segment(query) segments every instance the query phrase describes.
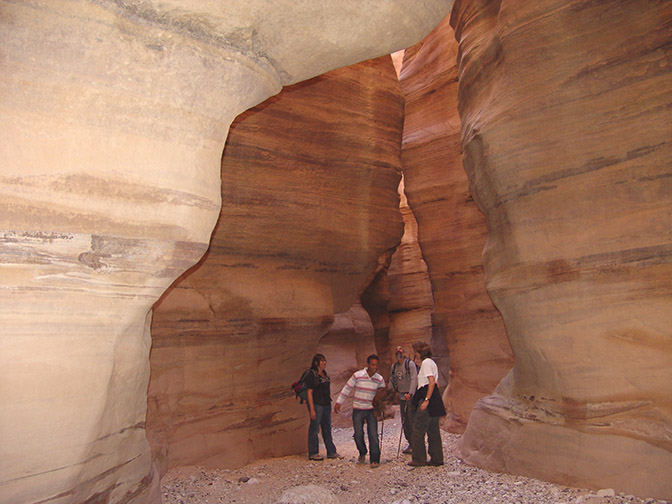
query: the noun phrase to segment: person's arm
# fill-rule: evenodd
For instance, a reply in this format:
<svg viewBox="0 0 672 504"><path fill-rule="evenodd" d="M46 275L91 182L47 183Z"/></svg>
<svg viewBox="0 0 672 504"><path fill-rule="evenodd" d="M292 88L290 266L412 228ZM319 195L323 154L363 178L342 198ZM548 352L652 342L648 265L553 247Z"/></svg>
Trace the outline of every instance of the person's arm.
<svg viewBox="0 0 672 504"><path fill-rule="evenodd" d="M420 409L424 412L427 408L429 403L429 400L432 394L435 387L436 383L435 379L433 375L429 375L428 378L429 383L426 396L424 400L420 405Z"/></svg>
<svg viewBox="0 0 672 504"><path fill-rule="evenodd" d="M409 400L417 389L418 375L417 367L413 361L409 361L409 371L411 379L410 384L409 394L407 394L407 400Z"/></svg>
<svg viewBox="0 0 672 504"><path fill-rule="evenodd" d="M356 379L354 373L344 386L339 395L334 406L334 412L339 414L341 406L348 396L351 394L355 387L356 383Z"/></svg>
<svg viewBox="0 0 672 504"><path fill-rule="evenodd" d="M310 416L311 420L316 420L316 414L314 404L314 389L316 385L316 377L312 369L308 374L305 381L307 389L307 402Z"/></svg>
<svg viewBox="0 0 672 504"><path fill-rule="evenodd" d="M307 392L307 400L309 408L310 416L311 420L315 420L316 418L316 412L314 406L313 389L308 387Z"/></svg>

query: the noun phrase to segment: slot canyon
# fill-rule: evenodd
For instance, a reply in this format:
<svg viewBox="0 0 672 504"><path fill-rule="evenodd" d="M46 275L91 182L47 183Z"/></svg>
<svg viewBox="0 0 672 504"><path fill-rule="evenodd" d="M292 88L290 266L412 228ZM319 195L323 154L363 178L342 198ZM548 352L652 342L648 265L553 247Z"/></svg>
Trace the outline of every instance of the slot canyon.
<svg viewBox="0 0 672 504"><path fill-rule="evenodd" d="M672 2L665 0L404 0L247 1L0 0L0 323L0 502L10 504L159 504L161 478L169 469L190 465L233 469L263 458L305 453L307 417L289 387L318 350L328 356L333 395L371 353L379 353L385 379L396 346L429 341L440 369L446 431L460 435L459 456L469 465L584 488L610 488L638 496L672 500ZM347 406L333 424L350 423Z"/></svg>

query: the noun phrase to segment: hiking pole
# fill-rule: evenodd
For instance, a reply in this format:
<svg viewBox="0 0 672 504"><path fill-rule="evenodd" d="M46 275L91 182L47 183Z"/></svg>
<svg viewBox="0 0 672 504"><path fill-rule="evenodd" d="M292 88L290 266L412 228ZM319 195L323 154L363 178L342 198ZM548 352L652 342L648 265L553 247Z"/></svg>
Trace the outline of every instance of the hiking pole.
<svg viewBox="0 0 672 504"><path fill-rule="evenodd" d="M384 410L383 413L381 425L381 432L380 449L382 455L383 438L384 430L384 417L385 419Z"/></svg>
<svg viewBox="0 0 672 504"><path fill-rule="evenodd" d="M400 414L402 426L400 432L399 442L398 446L397 459L398 459L400 452L400 448L402 436L404 432L404 416L402 411L401 410L401 404L400 406Z"/></svg>

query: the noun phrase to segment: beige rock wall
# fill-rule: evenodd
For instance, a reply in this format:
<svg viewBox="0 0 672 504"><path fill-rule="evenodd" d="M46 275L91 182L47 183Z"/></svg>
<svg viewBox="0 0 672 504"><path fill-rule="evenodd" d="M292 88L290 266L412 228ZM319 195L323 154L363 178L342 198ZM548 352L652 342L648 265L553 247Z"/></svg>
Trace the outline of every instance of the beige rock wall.
<svg viewBox="0 0 672 504"><path fill-rule="evenodd" d="M449 11L451 2L423 0L410 14L400 0L369 7L357 1L319 2L319 8L293 2L211 2L198 4L177 1L132 3L53 0L47 3L23 1L0 3L0 114L0 230L0 308L2 315L0 366L0 501L9 503L158 502L159 494L144 429L149 362L149 309L167 287L205 252L220 207L219 161L229 125L236 115L279 91L281 86L316 75L335 67L384 54L416 42Z"/></svg>
<svg viewBox="0 0 672 504"><path fill-rule="evenodd" d="M460 42L459 104L462 121L462 149L474 196L486 215L489 233L483 259L488 290L503 316L515 357L514 367L494 393L476 404L461 445L465 460L486 467L579 486L606 487L643 496L672 499L672 311L669 306L672 293L672 166L671 122L672 86L670 53L672 6L669 2L489 1L456 1L452 22Z"/></svg>
<svg viewBox="0 0 672 504"><path fill-rule="evenodd" d="M458 79L457 46L448 17L420 43L405 52L400 78L406 101L402 156L406 190L411 207L418 223L418 238L423 256L428 265L434 299L432 344L441 364L443 352L448 352L450 375L444 399L448 415L443 427L453 432L463 432L476 401L493 390L512 366L513 359L501 317L486 291L481 256L487 233L484 216L473 201L466 173L462 165L460 143L460 122L457 100Z"/></svg>
<svg viewBox="0 0 672 504"><path fill-rule="evenodd" d="M222 210L205 259L171 288L154 310L152 362L152 377L149 389L148 432L162 467L190 464L235 467L263 457L306 452L307 413L289 391L289 386L309 364L321 337L327 332L335 314L347 311L376 272L380 255L398 245L403 230L397 191L400 175L400 148L403 102L390 56L334 71L292 87L240 116L232 125L222 161ZM360 306L334 328L335 336L349 333L347 321L363 319L350 325L364 329L358 340L373 347L373 331L367 314ZM326 351L329 371L342 370L337 358Z"/></svg>

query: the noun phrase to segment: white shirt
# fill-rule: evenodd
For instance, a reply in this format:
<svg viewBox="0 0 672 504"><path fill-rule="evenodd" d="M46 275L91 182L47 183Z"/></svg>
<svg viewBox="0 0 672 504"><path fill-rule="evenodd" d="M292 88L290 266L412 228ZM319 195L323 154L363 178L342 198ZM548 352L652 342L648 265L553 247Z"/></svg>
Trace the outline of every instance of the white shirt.
<svg viewBox="0 0 672 504"><path fill-rule="evenodd" d="M429 376L433 376L435 380L437 386L439 385L438 380L438 366L431 358L427 358L422 361L418 375L418 388L422 387L429 384Z"/></svg>

